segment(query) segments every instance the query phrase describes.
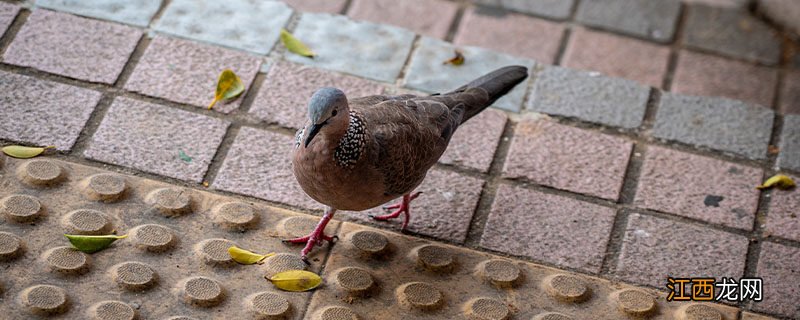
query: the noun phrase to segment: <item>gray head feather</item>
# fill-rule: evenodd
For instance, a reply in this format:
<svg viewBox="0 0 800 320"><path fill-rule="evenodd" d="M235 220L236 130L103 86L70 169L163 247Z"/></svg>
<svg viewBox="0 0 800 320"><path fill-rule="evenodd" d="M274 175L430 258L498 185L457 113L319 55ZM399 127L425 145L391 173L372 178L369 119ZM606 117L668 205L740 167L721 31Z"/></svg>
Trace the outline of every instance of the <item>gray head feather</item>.
<svg viewBox="0 0 800 320"><path fill-rule="evenodd" d="M308 107L308 112L309 118L313 124L319 124L325 121L334 115L334 110L338 114L345 112L348 107L347 104L347 99L344 92L336 88L328 87L324 87L317 90L311 97Z"/></svg>

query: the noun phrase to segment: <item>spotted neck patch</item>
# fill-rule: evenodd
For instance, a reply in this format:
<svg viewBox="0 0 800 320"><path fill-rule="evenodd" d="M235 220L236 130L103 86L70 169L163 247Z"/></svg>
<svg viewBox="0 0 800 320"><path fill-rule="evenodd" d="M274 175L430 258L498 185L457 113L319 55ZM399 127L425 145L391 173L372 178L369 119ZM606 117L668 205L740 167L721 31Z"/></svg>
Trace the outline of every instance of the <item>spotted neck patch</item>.
<svg viewBox="0 0 800 320"><path fill-rule="evenodd" d="M351 111L349 115L350 119L349 127L335 150L334 155L335 160L338 165L346 168L350 167L356 163L360 157L364 146L366 144L365 125L364 121L354 112Z"/></svg>

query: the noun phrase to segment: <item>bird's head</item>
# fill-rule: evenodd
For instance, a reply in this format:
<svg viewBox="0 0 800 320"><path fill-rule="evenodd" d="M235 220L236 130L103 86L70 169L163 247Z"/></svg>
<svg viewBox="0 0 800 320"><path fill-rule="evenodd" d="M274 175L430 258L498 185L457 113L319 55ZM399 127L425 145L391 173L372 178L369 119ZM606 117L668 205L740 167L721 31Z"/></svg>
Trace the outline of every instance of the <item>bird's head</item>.
<svg viewBox="0 0 800 320"><path fill-rule="evenodd" d="M324 87L317 90L311 97L308 107L308 115L311 125L308 129L308 134L304 142L306 148L316 135L326 126L331 126L342 127L342 123L345 127L349 119L349 108L346 96L341 90L329 87Z"/></svg>

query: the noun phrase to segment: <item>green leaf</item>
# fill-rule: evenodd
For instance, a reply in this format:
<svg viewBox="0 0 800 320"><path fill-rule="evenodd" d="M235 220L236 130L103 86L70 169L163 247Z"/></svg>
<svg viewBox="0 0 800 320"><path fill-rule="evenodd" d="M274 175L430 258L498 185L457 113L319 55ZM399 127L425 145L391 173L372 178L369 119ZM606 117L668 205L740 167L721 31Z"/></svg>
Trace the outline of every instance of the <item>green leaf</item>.
<svg viewBox="0 0 800 320"><path fill-rule="evenodd" d="M210 104L208 107L209 111L218 101L228 100L236 97L243 93L246 88L240 78L230 69L225 69L220 75L218 79L214 100Z"/></svg>
<svg viewBox="0 0 800 320"><path fill-rule="evenodd" d="M179 149L179 153L178 155L180 159L188 163L191 163L192 160L194 160L183 151L185 150Z"/></svg>
<svg viewBox="0 0 800 320"><path fill-rule="evenodd" d="M82 235L72 235L64 234L69 240L73 247L82 252L88 253L92 253L97 252L106 248L118 239L122 239L127 237L127 235L118 236L114 235L102 235L98 236Z"/></svg>
<svg viewBox="0 0 800 320"><path fill-rule="evenodd" d="M311 290L317 287L322 283L322 279L317 274L303 270L291 270L282 272L276 274L270 278L266 278L269 280L278 288L285 291L299 292Z"/></svg>
<svg viewBox="0 0 800 320"><path fill-rule="evenodd" d="M782 190L787 190L797 185L790 177L780 174L776 174L778 175L773 176L768 179L761 185L756 187L758 189L764 189L768 188L775 187Z"/></svg>
<svg viewBox="0 0 800 320"><path fill-rule="evenodd" d="M276 253L270 253L266 255L262 255L246 250L239 248L235 246L228 247L228 252L234 261L238 263L247 265L256 264L256 263L261 264L264 259L275 254Z"/></svg>
<svg viewBox="0 0 800 320"><path fill-rule="evenodd" d="M46 149L55 148L54 146L40 147L30 147L15 145L10 145L2 148L3 153L11 157L25 159L34 157L39 155L43 153Z"/></svg>
<svg viewBox="0 0 800 320"><path fill-rule="evenodd" d="M312 58L316 55L305 44L295 37L285 29L281 29L280 38L281 42L289 51L302 56Z"/></svg>

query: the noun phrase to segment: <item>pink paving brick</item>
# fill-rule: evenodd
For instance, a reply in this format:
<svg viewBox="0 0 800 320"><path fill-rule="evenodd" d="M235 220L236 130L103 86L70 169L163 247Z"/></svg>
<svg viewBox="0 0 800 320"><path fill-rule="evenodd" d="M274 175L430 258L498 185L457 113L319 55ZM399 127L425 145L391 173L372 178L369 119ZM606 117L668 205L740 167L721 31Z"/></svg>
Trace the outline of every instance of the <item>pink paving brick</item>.
<svg viewBox="0 0 800 320"><path fill-rule="evenodd" d="M499 186L480 244L484 248L498 251L509 254L525 256L561 267L570 267L593 273L599 272L605 253L615 214L614 209L565 197L543 193L503 184Z"/></svg>
<svg viewBox="0 0 800 320"><path fill-rule="evenodd" d="M434 169L429 172L424 182L415 190L424 192L411 203L411 219L408 226L410 232L458 243L463 243L466 237L470 223L478 202L484 181L479 179L448 171ZM399 231L403 218L394 219L389 222L375 222L368 214L379 215L390 212L379 207L361 212L341 212L337 217L341 219L380 226ZM389 203L393 204L396 200Z"/></svg>
<svg viewBox="0 0 800 320"><path fill-rule="evenodd" d="M386 0L354 0L348 12L349 16L355 19L394 25L409 29L419 34L442 39L446 36L458 9L458 3L441 0L406 0L402 1Z"/></svg>
<svg viewBox="0 0 800 320"><path fill-rule="evenodd" d="M341 88L349 98L353 98L383 93L383 87L374 82L364 79L301 65L289 62L281 61L272 66L264 82L261 86L249 112L260 119L290 128L298 129L304 125L306 118L308 101L313 93L319 88L329 86Z"/></svg>
<svg viewBox="0 0 800 320"><path fill-rule="evenodd" d="M61 151L67 151L71 149L98 102L101 96L100 92L0 71L0 118L3 122L0 126L0 138L42 146L54 146Z"/></svg>
<svg viewBox="0 0 800 320"><path fill-rule="evenodd" d="M571 68L597 71L613 77L619 77L637 81L643 84L655 87L661 87L662 81L667 69L667 64L669 56L669 47L603 32L592 31L577 26L572 32L567 48L562 59L562 65Z"/></svg>
<svg viewBox="0 0 800 320"><path fill-rule="evenodd" d="M229 122L164 106L123 97L118 97L114 101L94 135L84 155L88 158L125 167L129 167L169 177L196 182L201 182L215 153L220 144L229 124ZM189 161L182 159L181 152L192 159Z"/></svg>
<svg viewBox="0 0 800 320"><path fill-rule="evenodd" d="M337 14L343 10L346 0L282 0L287 4L292 7L300 11L309 12L324 12L328 13Z"/></svg>
<svg viewBox="0 0 800 320"><path fill-rule="evenodd" d="M121 72L142 35L141 31L134 28L113 23L94 20L46 10L38 9L31 14L3 56L3 61L10 64L30 67L64 76L93 82L114 83Z"/></svg>
<svg viewBox="0 0 800 320"><path fill-rule="evenodd" d="M765 228L765 233L772 236L776 236L797 241L800 241L800 193L796 188L790 190L786 190L772 189L768 215L767 216L767 222ZM800 176L791 176L794 181L800 182Z"/></svg>
<svg viewBox="0 0 800 320"><path fill-rule="evenodd" d="M623 281L654 286L663 289L667 282L667 276L679 278L704 277L732 277L738 280L743 274L748 244L746 237L704 227L634 213L630 215L619 256L614 276Z"/></svg>
<svg viewBox="0 0 800 320"><path fill-rule="evenodd" d="M213 182L213 188L251 196L275 202L282 203L314 210L323 210L324 206L318 203L306 195L297 182L293 174L291 164L291 154L294 143L293 137L272 132L247 127L243 127L239 131L233 144L228 152L221 168Z"/></svg>
<svg viewBox="0 0 800 320"><path fill-rule="evenodd" d="M784 77L782 88L781 87L780 100L779 113L784 114L800 114L800 70L789 70Z"/></svg>
<svg viewBox="0 0 800 320"><path fill-rule="evenodd" d="M672 92L703 96L720 96L754 103L768 108L772 107L773 94L777 81L777 70L743 62L731 60L710 55L683 50L680 54L672 85Z"/></svg>
<svg viewBox="0 0 800 320"><path fill-rule="evenodd" d="M138 92L147 95L166 99L180 103L206 108L213 99L217 81L220 73L226 69L230 69L238 75L247 89L260 69L261 59L253 55L241 52L191 41L163 36L157 36L151 42L125 85L126 90ZM219 112L228 113L238 108L246 92L236 99L227 103L217 103L213 108Z"/></svg>
<svg viewBox="0 0 800 320"><path fill-rule="evenodd" d="M762 176L762 169L755 168L651 145L646 152L634 204L641 207L665 212L735 228L748 230L752 229L759 196L759 192L754 187L759 184Z"/></svg>
<svg viewBox="0 0 800 320"><path fill-rule="evenodd" d="M530 58L546 64L552 64L557 53L564 30L563 24L555 23L525 15L513 13L492 8L474 6L467 9L463 17L458 31L453 42L457 45L468 45L482 47L520 57Z"/></svg>
<svg viewBox="0 0 800 320"><path fill-rule="evenodd" d="M478 170L484 173L488 172L491 165L507 121L507 116L502 111L491 109L487 109L460 126L452 138L446 151L440 159L440 163L466 167Z"/></svg>
<svg viewBox="0 0 800 320"><path fill-rule="evenodd" d="M800 300L800 248L768 242L764 242L761 247L760 255L757 268L757 276L763 279L763 301L752 304L755 311L775 313L794 319L800 318L800 308L797 307Z"/></svg>
<svg viewBox="0 0 800 320"><path fill-rule="evenodd" d="M0 2L0 36L4 34L6 30L13 21L19 11L20 7L16 5L10 4L11 3Z"/></svg>
<svg viewBox="0 0 800 320"><path fill-rule="evenodd" d="M503 171L503 177L513 179L524 178L538 184L616 201L622 188L623 180L632 149L633 143L625 139L558 124L545 119L523 120L518 123Z"/></svg>

